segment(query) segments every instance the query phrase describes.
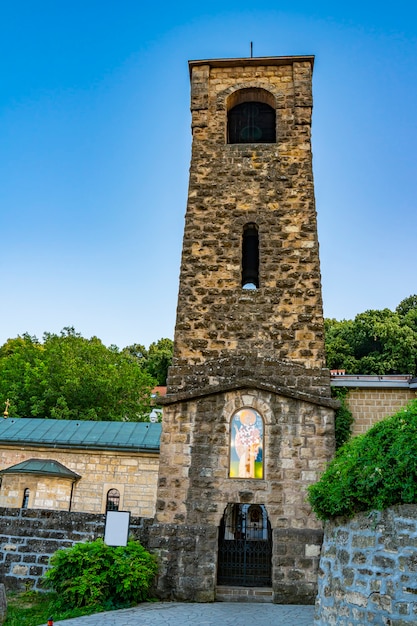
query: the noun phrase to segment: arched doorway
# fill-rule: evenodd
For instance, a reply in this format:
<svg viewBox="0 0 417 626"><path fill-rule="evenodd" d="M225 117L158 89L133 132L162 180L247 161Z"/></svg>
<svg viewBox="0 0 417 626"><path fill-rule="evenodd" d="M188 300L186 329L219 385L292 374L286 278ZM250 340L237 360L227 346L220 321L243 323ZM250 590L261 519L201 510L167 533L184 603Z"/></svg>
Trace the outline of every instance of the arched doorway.
<svg viewBox="0 0 417 626"><path fill-rule="evenodd" d="M228 585L250 587L266 587L272 585L272 533L265 506L256 504L228 504L226 508L220 525L219 534L217 583L221 585Z"/></svg>

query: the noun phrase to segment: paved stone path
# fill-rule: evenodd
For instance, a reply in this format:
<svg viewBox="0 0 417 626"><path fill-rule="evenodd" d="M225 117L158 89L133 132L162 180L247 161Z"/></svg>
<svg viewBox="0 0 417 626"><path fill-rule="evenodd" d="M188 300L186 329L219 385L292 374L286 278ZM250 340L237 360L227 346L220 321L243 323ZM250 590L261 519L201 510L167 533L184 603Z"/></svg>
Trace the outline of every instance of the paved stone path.
<svg viewBox="0 0 417 626"><path fill-rule="evenodd" d="M314 606L286 605L280 605L265 603L241 603L235 602L195 603L157 602L155 603L145 603L133 608L101 613L89 616L54 622L54 626L188 626L192 625L205 626L252 626L257 623L266 626L313 626Z"/></svg>

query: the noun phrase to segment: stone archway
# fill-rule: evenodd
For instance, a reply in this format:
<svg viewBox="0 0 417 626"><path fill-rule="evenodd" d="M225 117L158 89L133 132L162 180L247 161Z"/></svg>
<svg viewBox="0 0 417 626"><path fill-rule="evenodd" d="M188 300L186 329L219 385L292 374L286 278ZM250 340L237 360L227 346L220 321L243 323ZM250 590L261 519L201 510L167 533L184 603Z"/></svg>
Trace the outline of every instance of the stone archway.
<svg viewBox="0 0 417 626"><path fill-rule="evenodd" d="M217 584L224 585L248 587L270 587L272 583L272 532L265 505L256 504L228 504L220 524L219 534Z"/></svg>

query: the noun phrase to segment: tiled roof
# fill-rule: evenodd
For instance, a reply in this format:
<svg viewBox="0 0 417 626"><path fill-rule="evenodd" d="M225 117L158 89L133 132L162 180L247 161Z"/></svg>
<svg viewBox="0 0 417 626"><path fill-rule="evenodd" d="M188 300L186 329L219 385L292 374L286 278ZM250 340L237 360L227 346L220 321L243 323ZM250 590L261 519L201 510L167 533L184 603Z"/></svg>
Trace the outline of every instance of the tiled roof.
<svg viewBox="0 0 417 626"><path fill-rule="evenodd" d="M78 474L72 471L57 461L49 459L36 459L32 458L15 465L11 466L0 471L0 474L35 474L39 475L60 477L76 480L80 478Z"/></svg>
<svg viewBox="0 0 417 626"><path fill-rule="evenodd" d="M60 448L98 449L151 452L158 453L161 431L161 423L132 422L59 420L36 418L0 418L0 445L25 445Z"/></svg>

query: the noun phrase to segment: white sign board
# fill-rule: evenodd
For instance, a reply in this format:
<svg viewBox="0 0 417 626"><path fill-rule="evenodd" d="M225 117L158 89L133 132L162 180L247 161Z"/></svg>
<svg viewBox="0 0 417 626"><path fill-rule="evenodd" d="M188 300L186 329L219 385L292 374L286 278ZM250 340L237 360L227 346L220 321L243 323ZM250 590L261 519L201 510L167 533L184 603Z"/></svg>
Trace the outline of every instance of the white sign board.
<svg viewBox="0 0 417 626"><path fill-rule="evenodd" d="M130 512L118 511L107 511L106 516L104 542L110 546L126 546L128 541L130 518Z"/></svg>

